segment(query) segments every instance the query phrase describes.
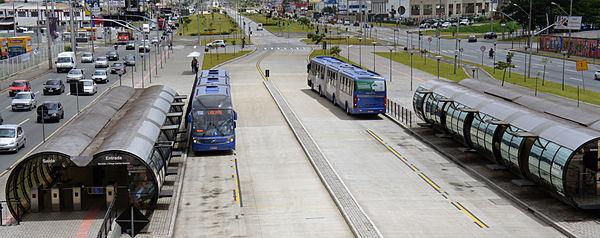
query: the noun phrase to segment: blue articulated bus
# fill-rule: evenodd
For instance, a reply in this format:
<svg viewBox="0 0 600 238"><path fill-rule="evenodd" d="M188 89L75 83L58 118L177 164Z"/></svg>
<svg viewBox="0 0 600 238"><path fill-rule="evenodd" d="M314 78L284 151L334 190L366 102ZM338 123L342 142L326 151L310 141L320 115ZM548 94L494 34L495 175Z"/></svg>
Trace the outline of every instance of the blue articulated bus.
<svg viewBox="0 0 600 238"><path fill-rule="evenodd" d="M215 77L225 77L229 78L229 73L227 70L219 69L212 69L210 70L203 70L199 73L198 77L200 78Z"/></svg>
<svg viewBox="0 0 600 238"><path fill-rule="evenodd" d="M309 65L307 65L308 73L308 85L314 91L318 92L320 96L328 98L334 105L339 106L345 110L347 114L376 114L385 113L387 97L385 78L372 71L362 69L358 66L346 63L334 57L324 56L318 56L311 59Z"/></svg>
<svg viewBox="0 0 600 238"><path fill-rule="evenodd" d="M236 142L235 133L237 115L233 108L230 91L230 87L226 85L205 85L195 87L192 105L188 119L191 125L192 149L195 152L210 151L221 151L234 150Z"/></svg>

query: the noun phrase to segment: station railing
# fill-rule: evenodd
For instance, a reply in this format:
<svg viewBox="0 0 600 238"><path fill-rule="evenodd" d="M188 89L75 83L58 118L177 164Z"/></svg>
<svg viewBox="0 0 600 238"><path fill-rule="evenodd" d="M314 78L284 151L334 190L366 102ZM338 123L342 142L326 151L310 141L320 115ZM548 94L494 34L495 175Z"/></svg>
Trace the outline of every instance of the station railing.
<svg viewBox="0 0 600 238"><path fill-rule="evenodd" d="M391 117L397 120L405 125L409 127L412 127L414 121L416 123L415 117L414 119L414 114L410 109L405 107L400 104L397 103L390 99L387 99L386 104L387 102L386 114Z"/></svg>
<svg viewBox="0 0 600 238"><path fill-rule="evenodd" d="M97 238L106 238L111 230L112 230L112 225L118 214L117 215L116 203L117 199L113 199L113 201L111 202L103 219L102 224L98 233Z"/></svg>

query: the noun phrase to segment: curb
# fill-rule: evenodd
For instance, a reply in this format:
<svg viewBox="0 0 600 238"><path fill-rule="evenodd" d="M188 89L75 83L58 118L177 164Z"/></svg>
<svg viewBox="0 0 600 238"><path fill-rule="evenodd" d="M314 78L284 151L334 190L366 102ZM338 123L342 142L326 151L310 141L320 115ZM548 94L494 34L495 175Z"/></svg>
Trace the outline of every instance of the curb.
<svg viewBox="0 0 600 238"><path fill-rule="evenodd" d="M578 237L562 225L561 225L546 215L540 212L536 209L530 206L513 195L473 169L468 167L455 157L446 153L437 145L431 142L413 131L408 127L396 119L386 113L383 115L393 122L398 125L412 136L431 147L439 154L450 160L466 172L472 175L483 182L492 189L513 202L527 214L531 214L538 218L538 219L554 228L561 233L568 237L573 238Z"/></svg>

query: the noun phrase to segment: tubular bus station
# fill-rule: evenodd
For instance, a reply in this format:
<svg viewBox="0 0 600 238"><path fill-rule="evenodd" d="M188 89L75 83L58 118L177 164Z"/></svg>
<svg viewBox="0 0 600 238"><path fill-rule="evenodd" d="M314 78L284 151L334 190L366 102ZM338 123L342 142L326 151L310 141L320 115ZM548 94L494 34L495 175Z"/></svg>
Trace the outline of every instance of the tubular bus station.
<svg viewBox="0 0 600 238"><path fill-rule="evenodd" d="M460 83L450 83L437 80L430 80L419 86L413 96L413 107L418 117L430 125L452 136L466 146L476 150L497 163L503 165L519 176L543 187L556 197L565 202L581 209L600 209L600 156L598 152L600 136L600 121L584 121L576 118L600 118L594 113L586 115L579 108L567 107L535 97L506 91L495 86L493 90L484 83L473 80L467 80ZM469 87L462 86L463 82Z"/></svg>
<svg viewBox="0 0 600 238"><path fill-rule="evenodd" d="M147 218L153 213L158 197L168 196L169 191L160 191L165 175L169 173L168 166L182 121L183 103L179 101L185 97L164 86L154 86L143 89L138 89L122 86L111 89L94 104L79 114L68 124L24 159L17 163L11 172L6 185L6 196L9 210L14 218L19 221L26 220L29 212L72 211L114 207L119 212L130 212L123 209L133 207Z"/></svg>

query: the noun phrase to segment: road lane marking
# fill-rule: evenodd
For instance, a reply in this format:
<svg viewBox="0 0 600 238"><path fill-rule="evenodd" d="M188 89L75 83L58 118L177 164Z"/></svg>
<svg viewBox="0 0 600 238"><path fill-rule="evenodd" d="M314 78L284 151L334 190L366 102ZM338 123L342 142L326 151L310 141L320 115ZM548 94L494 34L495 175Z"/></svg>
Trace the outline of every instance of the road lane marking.
<svg viewBox="0 0 600 238"><path fill-rule="evenodd" d="M404 163L424 181L431 187L440 194L443 198L451 203L451 204L468 217L473 220L475 224L482 228L489 228L489 226L482 221L476 216L462 205L459 201L452 201L449 197L449 193L443 190L440 185L436 183L423 172L419 169L413 164L408 162L402 155L389 145L380 137L374 132L370 130L366 130L368 134L369 134Z"/></svg>
<svg viewBox="0 0 600 238"><path fill-rule="evenodd" d="M19 125L20 126L24 124L25 123L31 119L29 118L26 119L17 125Z"/></svg>

